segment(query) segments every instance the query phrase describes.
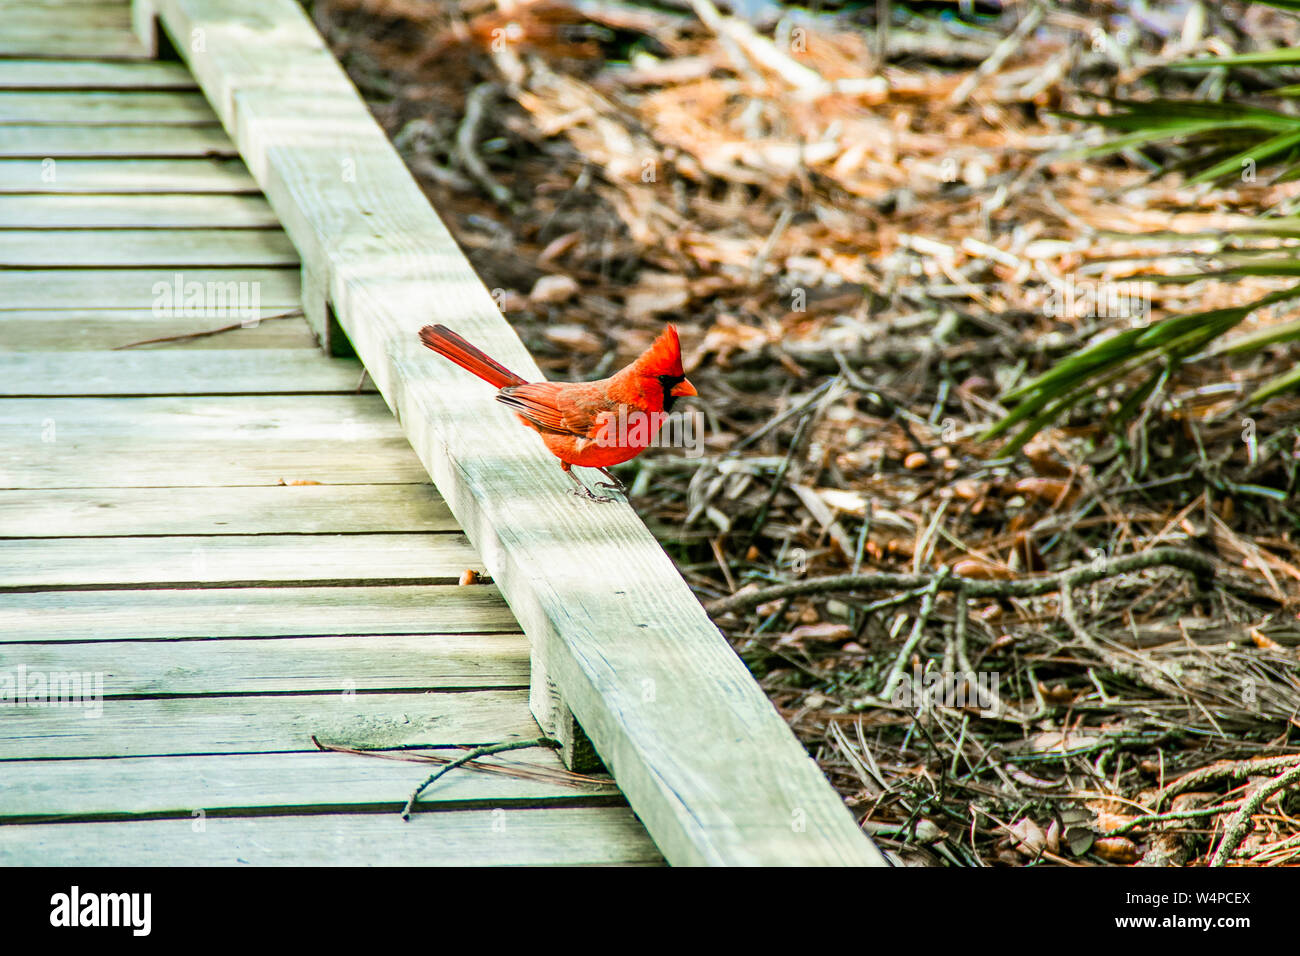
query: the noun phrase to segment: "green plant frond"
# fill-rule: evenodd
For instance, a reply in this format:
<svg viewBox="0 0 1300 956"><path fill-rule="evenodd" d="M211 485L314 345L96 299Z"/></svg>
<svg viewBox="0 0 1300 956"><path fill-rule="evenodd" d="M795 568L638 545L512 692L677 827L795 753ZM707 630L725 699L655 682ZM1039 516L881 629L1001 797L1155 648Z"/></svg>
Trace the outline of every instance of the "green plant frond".
<svg viewBox="0 0 1300 956"><path fill-rule="evenodd" d="M1126 111L1109 114L1081 114L1056 110L1052 115L1126 132L1199 129L1224 128L1255 128L1282 132L1300 127L1300 117L1265 108L1230 102L1218 103L1156 99L1144 101L1110 99L1112 105Z"/></svg>
<svg viewBox="0 0 1300 956"><path fill-rule="evenodd" d="M1206 277L1228 278L1244 276L1300 276L1300 255L1278 256L1278 250L1258 250L1258 255L1253 255L1245 251L1235 251L1212 256L1219 261L1223 268L1212 273L1204 273Z"/></svg>
<svg viewBox="0 0 1300 956"><path fill-rule="evenodd" d="M982 437L986 439L997 437L1021 422L1032 417L1035 424L1033 431L1038 430L1062 412L1103 385L1137 371L1147 363L1147 357L1129 351L1126 355L1066 380L1056 380L1018 403L1006 417L989 428Z"/></svg>
<svg viewBox="0 0 1300 956"><path fill-rule="evenodd" d="M1160 383L1168 377L1168 367L1155 371L1137 388L1132 391L1115 411L1108 417L1112 424L1126 420L1132 416L1148 398Z"/></svg>
<svg viewBox="0 0 1300 956"><path fill-rule="evenodd" d="M1107 366L1130 351L1143 329L1127 329L1092 344L1060 361L1050 369L1024 384L1005 393L1002 397L1004 401L1015 401L1032 392L1054 388L1064 381L1088 375L1094 369Z"/></svg>
<svg viewBox="0 0 1300 956"><path fill-rule="evenodd" d="M1000 455L1014 454L1037 433L1069 409L1090 395L1095 395L1099 389L1119 379L1132 373L1146 363L1141 357L1135 357L1108 372L1097 381L1088 381L1059 397L1030 421L1011 439L998 450ZM996 437L1007 430L1000 422L983 435L982 439Z"/></svg>
<svg viewBox="0 0 1300 956"><path fill-rule="evenodd" d="M1247 246L1228 248L1211 256L1231 268L1239 264L1250 264L1279 258L1281 253L1289 253L1300 258L1300 246L1294 245L1282 246L1260 247ZM1230 241L1235 238L1228 233L1227 237Z"/></svg>
<svg viewBox="0 0 1300 956"><path fill-rule="evenodd" d="M1127 134L1097 145L1070 150L1062 154L1062 159L1085 159L1098 158L1126 149L1135 148L1159 142L1170 141L1178 141L1190 133L1204 130L1209 131L1222 128L1213 126L1203 127L1199 125L1182 131L1165 129L1140 131Z"/></svg>
<svg viewBox="0 0 1300 956"><path fill-rule="evenodd" d="M1143 327L1128 329L1093 344L1064 359L1045 372L1003 395L1003 400L1015 403L1005 417L984 432L984 439L996 438L1022 422L1027 422L1003 450L1009 453L1018 449L1037 432L1104 385L1149 366L1156 354L1163 357L1164 367L1159 374L1171 375L1185 361L1225 334L1259 308L1300 297L1300 285L1275 291L1242 306L1171 316ZM1269 382L1258 392L1266 397L1291 387L1292 379L1283 383ZM1156 384L1152 379L1138 389L1144 402ZM1300 338L1300 323L1296 323L1296 338Z"/></svg>
<svg viewBox="0 0 1300 956"><path fill-rule="evenodd" d="M1295 162L1295 157L1293 156L1288 158L1289 165L1279 173L1273 176L1270 181L1270 184L1279 184L1294 181L1300 177L1300 162Z"/></svg>
<svg viewBox="0 0 1300 956"><path fill-rule="evenodd" d="M1207 353L1207 357L1212 357L1245 354L1265 348L1272 345L1296 341L1300 341L1300 319L1289 322L1259 329L1235 337L1230 341L1221 343Z"/></svg>
<svg viewBox="0 0 1300 956"><path fill-rule="evenodd" d="M1248 396L1246 401L1251 404L1257 404L1284 392L1300 387L1300 365L1283 374L1275 377L1266 382Z"/></svg>
<svg viewBox="0 0 1300 956"><path fill-rule="evenodd" d="M1233 174L1240 174L1244 162L1252 161L1258 165L1300 146L1300 128L1290 132L1282 134L1234 155L1206 169L1189 180L1189 185L1220 179Z"/></svg>
<svg viewBox="0 0 1300 956"><path fill-rule="evenodd" d="M1300 65L1300 49L1285 47L1268 50L1262 50L1222 57L1195 58L1171 62L1165 66L1172 69L1209 69L1223 67L1246 66L1254 67Z"/></svg>
<svg viewBox="0 0 1300 956"><path fill-rule="evenodd" d="M1263 219L1258 222L1234 226L1231 230L1201 233L1187 233L1182 235L1200 238L1223 236L1243 241L1248 239L1300 237L1300 216L1282 216L1269 219ZM1119 233L1122 237L1161 237L1162 233L1141 234ZM1177 238L1179 234L1169 233L1170 238Z"/></svg>
<svg viewBox="0 0 1300 956"><path fill-rule="evenodd" d="M1243 252L1225 253L1207 253L1204 257L1232 262L1223 269L1203 270L1192 273L1178 273L1166 274L1138 273L1118 278L1113 281L1122 282L1142 281L1162 286L1191 285L1201 281L1237 279L1249 276L1300 277L1300 258L1276 256L1276 250L1258 250L1259 256L1255 257ZM1163 259L1180 257L1167 254L1148 258ZM1268 252L1273 254L1265 257Z"/></svg>

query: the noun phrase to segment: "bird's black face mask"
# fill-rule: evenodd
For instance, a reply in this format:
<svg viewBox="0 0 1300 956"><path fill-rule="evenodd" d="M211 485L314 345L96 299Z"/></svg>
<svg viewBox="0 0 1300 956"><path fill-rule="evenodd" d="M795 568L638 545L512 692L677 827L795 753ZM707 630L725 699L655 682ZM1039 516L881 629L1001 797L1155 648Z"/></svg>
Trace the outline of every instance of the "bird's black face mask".
<svg viewBox="0 0 1300 956"><path fill-rule="evenodd" d="M670 393L673 389L685 380L685 376L663 375L657 376L663 390L663 406L665 412L671 412L678 397Z"/></svg>

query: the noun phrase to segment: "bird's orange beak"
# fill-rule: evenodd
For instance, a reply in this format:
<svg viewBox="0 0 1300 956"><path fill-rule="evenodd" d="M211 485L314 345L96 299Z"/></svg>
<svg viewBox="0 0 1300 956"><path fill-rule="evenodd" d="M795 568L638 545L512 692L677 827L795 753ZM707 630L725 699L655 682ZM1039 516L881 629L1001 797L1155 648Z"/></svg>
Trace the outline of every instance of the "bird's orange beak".
<svg viewBox="0 0 1300 956"><path fill-rule="evenodd" d="M677 397L688 397L697 396L698 392L688 380L683 379L682 381L673 387L670 391L670 395Z"/></svg>

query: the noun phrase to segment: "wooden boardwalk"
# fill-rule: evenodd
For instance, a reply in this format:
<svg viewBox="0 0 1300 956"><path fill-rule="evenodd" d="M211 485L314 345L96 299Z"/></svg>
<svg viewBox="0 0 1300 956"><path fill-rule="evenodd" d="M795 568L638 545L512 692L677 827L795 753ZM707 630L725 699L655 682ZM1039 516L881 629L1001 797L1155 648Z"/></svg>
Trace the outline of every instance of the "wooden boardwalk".
<svg viewBox="0 0 1300 956"><path fill-rule="evenodd" d="M674 864L883 862L630 508L577 502L538 444L495 439L513 424L486 389L418 347L414 330L433 317L461 330L528 377L539 373L298 6L282 0L0 0L0 706L0 864L297 863ZM396 811L433 766L424 755L545 733L563 746L508 753L443 777L404 824ZM13 706L16 688L80 678L82 707ZM161 33L177 39L184 62L153 62ZM585 774L592 745L611 776ZM363 361L332 357L345 334ZM460 584L466 569L488 574L493 583ZM382 752L376 757L317 749L319 745ZM232 325L220 335L173 337Z"/></svg>
<svg viewBox="0 0 1300 956"><path fill-rule="evenodd" d="M0 719L0 864L277 863L655 863L660 855L614 785L570 775L551 750L526 750L495 762L529 774L454 771L428 793L408 825L397 812L431 764L317 751L312 741L358 748L453 747L541 735L529 708L529 645L494 585L457 586L463 570L484 568L372 385L359 392L360 362L326 357L300 314L204 338L112 352L125 343L245 322L247 314L227 308L155 310L157 283L256 283L262 317L298 309L301 291L297 254L183 64L81 59L106 54L143 57L124 4L23 6L0 2L0 48L6 56L54 58L0 60L0 554L0 675L34 688L36 679L75 675L84 682L75 706L4 706Z"/></svg>

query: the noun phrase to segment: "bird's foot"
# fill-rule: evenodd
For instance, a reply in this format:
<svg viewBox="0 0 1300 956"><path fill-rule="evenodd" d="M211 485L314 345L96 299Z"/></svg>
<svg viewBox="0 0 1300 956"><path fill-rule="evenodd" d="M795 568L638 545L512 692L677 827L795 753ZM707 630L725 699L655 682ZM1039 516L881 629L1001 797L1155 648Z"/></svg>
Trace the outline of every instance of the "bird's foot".
<svg viewBox="0 0 1300 956"><path fill-rule="evenodd" d="M600 503L613 501L613 498L596 494L584 486L579 486L572 489L571 492L575 496Z"/></svg>
<svg viewBox="0 0 1300 956"><path fill-rule="evenodd" d="M608 482L597 482L597 487L599 487L626 494L628 489L620 479L605 468L596 469L610 481Z"/></svg>

